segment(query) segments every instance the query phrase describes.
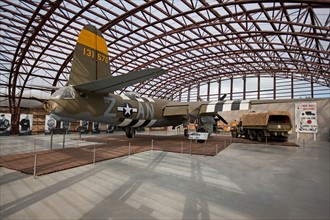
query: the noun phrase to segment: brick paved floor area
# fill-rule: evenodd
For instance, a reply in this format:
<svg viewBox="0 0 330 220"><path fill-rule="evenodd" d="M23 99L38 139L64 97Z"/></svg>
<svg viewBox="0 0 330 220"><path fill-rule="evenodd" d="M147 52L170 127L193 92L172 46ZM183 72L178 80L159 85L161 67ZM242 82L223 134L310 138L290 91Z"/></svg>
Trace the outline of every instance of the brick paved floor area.
<svg viewBox="0 0 330 220"><path fill-rule="evenodd" d="M148 135L143 135L139 134L133 139L127 139L124 135L110 136L104 136L102 135L84 138L83 140L87 143L84 147L72 147L60 149L48 150L2 156L0 158L0 167L4 167L22 172L28 174L33 174L34 168L35 154L36 156L36 175L42 175L84 165L94 163L94 148L95 150L95 162L102 161L134 154L151 150L163 151L187 154L192 154L209 156L213 156L220 152L232 143L241 143L252 144L257 144L260 142L254 142L246 139L238 138L232 138L228 136L211 136L207 142L202 144L191 140L191 142L181 135L166 136ZM266 143L272 145L272 144L288 146L297 146L296 144L288 142L270 142ZM87 145L90 141L92 145Z"/></svg>

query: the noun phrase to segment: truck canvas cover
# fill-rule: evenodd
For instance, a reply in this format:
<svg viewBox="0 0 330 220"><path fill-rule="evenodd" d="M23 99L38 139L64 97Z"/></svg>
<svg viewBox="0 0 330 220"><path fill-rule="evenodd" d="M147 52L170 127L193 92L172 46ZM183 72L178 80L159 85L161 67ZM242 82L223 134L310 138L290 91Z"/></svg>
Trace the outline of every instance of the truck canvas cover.
<svg viewBox="0 0 330 220"><path fill-rule="evenodd" d="M267 126L267 125L269 121L269 117L274 116L275 116L279 119L278 120L284 119L282 118L290 119L290 113L286 111L269 111L267 112L250 113L244 114L242 116L242 125L245 126Z"/></svg>

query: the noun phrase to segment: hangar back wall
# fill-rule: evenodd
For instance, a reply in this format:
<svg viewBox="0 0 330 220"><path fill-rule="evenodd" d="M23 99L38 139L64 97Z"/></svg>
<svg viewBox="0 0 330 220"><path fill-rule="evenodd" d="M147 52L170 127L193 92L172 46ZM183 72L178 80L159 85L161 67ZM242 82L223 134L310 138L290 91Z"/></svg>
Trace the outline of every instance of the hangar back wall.
<svg viewBox="0 0 330 220"><path fill-rule="evenodd" d="M243 113L247 113L251 111L261 112L262 111L289 111L291 116L291 120L293 127L292 132L290 132L289 140L293 141L297 137L297 133L295 131L295 103L316 103L317 107L317 114L318 132L316 135L316 140L326 141L330 140L330 99L294 99L296 100L289 99L284 100L261 100L251 101L251 109L249 110L236 111L226 112L221 112L221 116L229 122L231 122L235 120L239 121L240 118ZM308 133L300 133L299 135L300 139L310 140L314 140L314 134Z"/></svg>

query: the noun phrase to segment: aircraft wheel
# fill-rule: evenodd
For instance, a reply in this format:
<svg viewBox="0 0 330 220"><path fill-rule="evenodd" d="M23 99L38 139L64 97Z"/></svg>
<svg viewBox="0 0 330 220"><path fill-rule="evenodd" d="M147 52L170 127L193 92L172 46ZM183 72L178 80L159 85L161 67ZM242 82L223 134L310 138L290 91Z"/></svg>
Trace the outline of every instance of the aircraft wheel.
<svg viewBox="0 0 330 220"><path fill-rule="evenodd" d="M188 129L184 129L184 136L186 137L190 136L189 135Z"/></svg>
<svg viewBox="0 0 330 220"><path fill-rule="evenodd" d="M133 138L135 135L135 129L130 127L126 127L125 129L125 133L128 139L129 138Z"/></svg>
<svg viewBox="0 0 330 220"><path fill-rule="evenodd" d="M253 141L257 139L257 135L255 131L250 131L250 136L249 136L252 141L253 139Z"/></svg>

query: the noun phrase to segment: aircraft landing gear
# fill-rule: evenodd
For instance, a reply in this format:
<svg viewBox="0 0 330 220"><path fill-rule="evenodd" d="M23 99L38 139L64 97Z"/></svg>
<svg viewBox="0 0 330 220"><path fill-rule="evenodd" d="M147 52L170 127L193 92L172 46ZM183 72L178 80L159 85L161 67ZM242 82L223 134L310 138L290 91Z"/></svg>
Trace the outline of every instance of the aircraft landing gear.
<svg viewBox="0 0 330 220"><path fill-rule="evenodd" d="M187 128L185 129L184 130L184 136L187 137L189 136L189 132Z"/></svg>
<svg viewBox="0 0 330 220"><path fill-rule="evenodd" d="M125 133L127 138L134 138L135 136L135 129L132 127L125 127Z"/></svg>

